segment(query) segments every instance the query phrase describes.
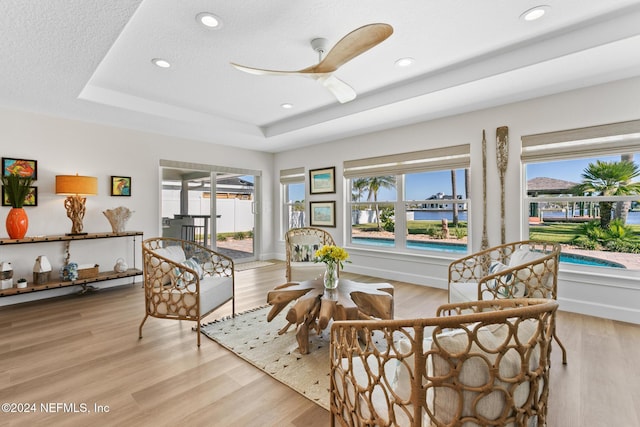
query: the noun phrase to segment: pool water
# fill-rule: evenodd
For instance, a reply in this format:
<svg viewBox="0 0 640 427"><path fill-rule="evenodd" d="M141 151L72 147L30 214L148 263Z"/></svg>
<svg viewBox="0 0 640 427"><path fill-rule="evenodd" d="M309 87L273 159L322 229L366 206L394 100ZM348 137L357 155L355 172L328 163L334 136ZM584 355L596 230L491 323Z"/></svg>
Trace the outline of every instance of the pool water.
<svg viewBox="0 0 640 427"><path fill-rule="evenodd" d="M443 242L421 241L409 240L407 243L407 248L414 249L437 251L456 253L463 255L467 252L467 244L447 243ZM560 262L565 263L590 266L616 268L626 268L624 265L614 262L593 257L581 255L565 253L561 253L560 258ZM351 242L359 244L383 247L394 247L394 241L390 239L376 238L363 238L353 237Z"/></svg>

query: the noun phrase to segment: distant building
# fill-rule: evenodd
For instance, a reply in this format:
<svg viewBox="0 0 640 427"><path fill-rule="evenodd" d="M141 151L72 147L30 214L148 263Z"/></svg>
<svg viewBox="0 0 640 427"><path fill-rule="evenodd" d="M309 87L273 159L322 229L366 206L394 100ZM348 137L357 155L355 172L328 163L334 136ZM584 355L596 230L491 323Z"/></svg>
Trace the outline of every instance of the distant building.
<svg viewBox="0 0 640 427"><path fill-rule="evenodd" d="M433 200L434 202L425 203L421 205L421 209L440 210L453 210L453 203L445 201L449 200L453 200L453 195L446 195L441 192L439 192L434 195L430 196L427 200ZM462 210L466 210L466 203L458 203L458 209ZM457 195L455 199L462 199L462 195Z"/></svg>

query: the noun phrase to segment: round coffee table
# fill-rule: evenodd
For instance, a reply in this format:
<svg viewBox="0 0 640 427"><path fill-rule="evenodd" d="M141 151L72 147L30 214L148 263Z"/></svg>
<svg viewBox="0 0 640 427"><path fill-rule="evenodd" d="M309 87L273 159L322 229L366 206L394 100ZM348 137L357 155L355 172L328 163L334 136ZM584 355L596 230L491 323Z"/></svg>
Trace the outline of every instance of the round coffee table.
<svg viewBox="0 0 640 427"><path fill-rule="evenodd" d="M288 323L278 333L284 334L292 324L298 325L296 336L300 353L308 354L308 337L309 329L315 329L318 334L327 327L330 320L348 320L393 319L393 285L386 283L362 283L340 278L338 288L331 290L325 289L322 279L308 281L287 283L279 286L270 291L267 296L267 302L273 306L266 319L270 321L290 303L297 300L289 310L286 316Z"/></svg>

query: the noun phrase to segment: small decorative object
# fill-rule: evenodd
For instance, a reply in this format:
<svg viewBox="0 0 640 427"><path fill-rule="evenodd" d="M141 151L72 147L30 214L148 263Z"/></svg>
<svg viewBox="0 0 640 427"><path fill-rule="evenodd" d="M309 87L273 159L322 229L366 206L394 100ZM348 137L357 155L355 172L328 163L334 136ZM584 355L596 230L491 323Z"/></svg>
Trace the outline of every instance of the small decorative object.
<svg viewBox="0 0 640 427"><path fill-rule="evenodd" d="M487 249L489 246L487 228L487 168L486 157L487 159L486 150L486 140L485 131L483 128L482 147L482 162L483 196L483 227L482 234L481 249Z"/></svg>
<svg viewBox="0 0 640 427"><path fill-rule="evenodd" d="M13 271L12 266L10 262L5 261L0 263L0 289L7 289L12 288L13 284L13 280L12 279L13 275Z"/></svg>
<svg viewBox="0 0 640 427"><path fill-rule="evenodd" d="M52 269L51 265L46 256L42 255L37 257L34 265L33 272L33 280L34 284L38 285L46 283L50 280L50 273Z"/></svg>
<svg viewBox="0 0 640 427"><path fill-rule="evenodd" d="M28 218L23 208L26 198L30 190L30 187L33 180L31 177L25 177L17 175L10 175L2 176L2 184L3 192L6 196L12 208L6 218L6 227L9 237L13 239L20 239L24 237L28 228Z"/></svg>
<svg viewBox="0 0 640 427"><path fill-rule="evenodd" d="M324 276L324 285L326 289L335 289L338 285L338 266L343 269L343 262L349 262L348 259L349 255L347 251L340 247L332 245L325 245L317 250L315 254L316 257L315 262L324 262L326 265L326 270Z"/></svg>
<svg viewBox="0 0 640 427"><path fill-rule="evenodd" d="M81 196L98 195L98 181L96 177L84 176L80 176L76 174L75 176L71 175L60 175L56 176L56 194L60 194L69 196L65 200L65 207L67 211L67 215L72 222L72 232L66 235L73 235L88 234L82 232L83 228L83 220L86 209L86 197Z"/></svg>
<svg viewBox="0 0 640 427"><path fill-rule="evenodd" d="M114 209L110 209L102 212L106 217L110 223L114 233L121 233L125 231L125 227L126 223L133 213L134 212L125 207L121 206Z"/></svg>
<svg viewBox="0 0 640 427"><path fill-rule="evenodd" d="M501 243L505 244L506 240L505 227L505 176L508 164L508 150L509 146L508 135L508 126L497 127L496 134L496 148L497 162L499 173L501 189Z"/></svg>
<svg viewBox="0 0 640 427"><path fill-rule="evenodd" d="M17 282L17 288L26 288L27 286L27 279L23 278L19 278Z"/></svg>
<svg viewBox="0 0 640 427"><path fill-rule="evenodd" d="M125 272L128 270L128 266L124 259L125 258L118 258L114 267L114 271L120 273Z"/></svg>
<svg viewBox="0 0 640 427"><path fill-rule="evenodd" d="M111 196L131 196L131 177L119 176L111 176Z"/></svg>
<svg viewBox="0 0 640 427"><path fill-rule="evenodd" d="M311 170L309 171L310 185L310 194L336 193L335 184L335 167L330 167L328 168Z"/></svg>
<svg viewBox="0 0 640 427"><path fill-rule="evenodd" d="M99 264L84 264L82 265L78 265L77 270L78 279L88 279L97 277L99 274Z"/></svg>
<svg viewBox="0 0 640 427"><path fill-rule="evenodd" d="M0 263L0 279L11 279L13 276L13 269L11 263L7 261L4 261Z"/></svg>
<svg viewBox="0 0 640 427"><path fill-rule="evenodd" d="M78 264L74 262L70 262L61 269L61 276L63 280L68 281L73 281L78 279Z"/></svg>

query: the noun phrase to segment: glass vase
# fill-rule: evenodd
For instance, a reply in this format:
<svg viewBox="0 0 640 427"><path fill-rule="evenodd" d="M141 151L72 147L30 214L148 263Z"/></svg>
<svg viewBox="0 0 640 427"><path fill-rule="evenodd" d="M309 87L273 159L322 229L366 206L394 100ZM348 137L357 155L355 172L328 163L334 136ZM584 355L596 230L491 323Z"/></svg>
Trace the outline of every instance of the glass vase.
<svg viewBox="0 0 640 427"><path fill-rule="evenodd" d="M324 275L324 287L327 289L333 289L337 288L338 284L338 272L337 263L333 262L326 262L326 269Z"/></svg>

